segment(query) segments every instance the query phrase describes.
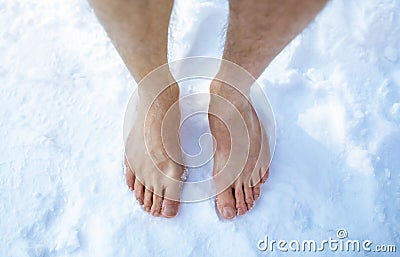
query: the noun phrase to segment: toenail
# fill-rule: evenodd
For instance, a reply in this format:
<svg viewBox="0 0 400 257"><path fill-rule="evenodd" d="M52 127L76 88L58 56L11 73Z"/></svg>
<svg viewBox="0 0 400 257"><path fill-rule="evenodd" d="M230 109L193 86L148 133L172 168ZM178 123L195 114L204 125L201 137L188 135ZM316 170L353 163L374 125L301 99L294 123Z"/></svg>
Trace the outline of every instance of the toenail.
<svg viewBox="0 0 400 257"><path fill-rule="evenodd" d="M255 194L254 197L256 200L259 198L259 194Z"/></svg>
<svg viewBox="0 0 400 257"><path fill-rule="evenodd" d="M149 212L150 211L150 207L148 206L146 206L145 209L146 212Z"/></svg>
<svg viewBox="0 0 400 257"><path fill-rule="evenodd" d="M163 214L168 217L171 217L175 215L176 213L176 209L173 207L175 206L165 205L162 210Z"/></svg>
<svg viewBox="0 0 400 257"><path fill-rule="evenodd" d="M233 208L229 207L224 207L222 211L222 213L223 217L229 219L234 217L235 216L235 212L234 212Z"/></svg>
<svg viewBox="0 0 400 257"><path fill-rule="evenodd" d="M244 210L243 212L242 208L238 208L237 211L237 215L241 215L244 214Z"/></svg>

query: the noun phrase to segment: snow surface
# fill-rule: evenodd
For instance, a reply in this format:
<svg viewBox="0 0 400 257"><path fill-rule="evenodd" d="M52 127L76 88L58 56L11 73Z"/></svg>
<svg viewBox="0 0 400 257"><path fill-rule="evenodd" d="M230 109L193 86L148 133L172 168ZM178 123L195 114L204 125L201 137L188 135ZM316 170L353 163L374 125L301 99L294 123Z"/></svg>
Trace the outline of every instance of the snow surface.
<svg viewBox="0 0 400 257"><path fill-rule="evenodd" d="M257 242L267 236L271 239L299 240L335 238L337 228L347 229L350 239L369 240L382 244L395 244L400 252L400 2L395 0L333 0L308 28L287 47L259 79L270 99L277 120L277 144L268 183L262 187L262 196L252 211L231 221L223 221L218 217L212 200L182 206L178 217L169 220L151 217L136 203L125 185L122 164L122 125L124 110L130 94L136 86L86 1L76 0L1 0L0 8L0 256L292 256L281 252L262 252L257 249ZM228 5L225 1L193 1L181 0L176 3L170 29L169 60L196 55L221 56ZM193 150L197 143L195 136L208 130L204 120L198 119L183 132L184 147ZM300 256L396 256L396 254L325 252L319 253L301 253ZM194 85L182 85L183 94L195 90ZM209 174L211 167L206 165L200 172ZM196 90L208 91L206 84Z"/></svg>

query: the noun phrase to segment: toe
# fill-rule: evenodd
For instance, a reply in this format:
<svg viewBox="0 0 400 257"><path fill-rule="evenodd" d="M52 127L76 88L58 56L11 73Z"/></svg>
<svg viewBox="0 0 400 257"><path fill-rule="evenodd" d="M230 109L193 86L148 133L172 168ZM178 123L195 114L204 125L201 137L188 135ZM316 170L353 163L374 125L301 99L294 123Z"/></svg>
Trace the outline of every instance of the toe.
<svg viewBox="0 0 400 257"><path fill-rule="evenodd" d="M232 192L232 188L227 189L217 196L216 201L218 210L222 217L226 219L231 219L235 217L236 216L235 199Z"/></svg>
<svg viewBox="0 0 400 257"><path fill-rule="evenodd" d="M126 183L129 189L132 191L134 190L134 186L135 178L133 171L130 166L128 162L126 156L124 159L124 164L126 168Z"/></svg>
<svg viewBox="0 0 400 257"><path fill-rule="evenodd" d="M138 179L136 179L134 183L134 188L135 196L138 201L140 205L143 205L144 193L144 186L140 183Z"/></svg>
<svg viewBox="0 0 400 257"><path fill-rule="evenodd" d="M249 185L244 185L243 188L244 188L244 192L245 200L247 207L248 210L251 210L253 208L254 204L253 190L252 189Z"/></svg>
<svg viewBox="0 0 400 257"><path fill-rule="evenodd" d="M146 188L145 190L143 203L143 207L146 212L150 212L152 206L153 192Z"/></svg>
<svg viewBox="0 0 400 257"><path fill-rule="evenodd" d="M244 199L243 185L241 183L237 183L239 184L235 187L235 196L237 213L238 215L242 215L246 213L247 211L247 206Z"/></svg>
<svg viewBox="0 0 400 257"><path fill-rule="evenodd" d="M132 192L134 188L135 177L132 171L129 167L128 165L126 168L126 183L128 187Z"/></svg>
<svg viewBox="0 0 400 257"><path fill-rule="evenodd" d="M161 215L162 199L162 197L154 192L153 195L153 203L151 209L151 213L152 215L157 217Z"/></svg>
<svg viewBox="0 0 400 257"><path fill-rule="evenodd" d="M265 183L267 180L269 176L269 169L267 167L263 167L262 169L261 167L261 183Z"/></svg>
<svg viewBox="0 0 400 257"><path fill-rule="evenodd" d="M177 215L179 207L179 202L171 200L165 199L164 199L162 203L162 212L161 212L164 217L169 218L175 217Z"/></svg>
<svg viewBox="0 0 400 257"><path fill-rule="evenodd" d="M260 194L260 183L257 183L253 188L253 199L256 200L259 198Z"/></svg>

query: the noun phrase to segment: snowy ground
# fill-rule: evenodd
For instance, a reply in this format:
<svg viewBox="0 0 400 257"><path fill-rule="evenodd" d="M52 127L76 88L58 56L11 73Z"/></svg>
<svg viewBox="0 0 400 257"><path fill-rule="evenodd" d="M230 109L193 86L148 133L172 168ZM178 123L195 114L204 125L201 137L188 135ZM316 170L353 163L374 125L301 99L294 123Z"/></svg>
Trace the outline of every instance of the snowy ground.
<svg viewBox="0 0 400 257"><path fill-rule="evenodd" d="M368 239L376 244L395 244L400 252L400 2L395 0L334 0L307 29L289 45L259 79L270 99L277 120L277 145L268 183L262 187L262 196L251 213L230 221L223 221L216 214L213 200L183 205L178 216L169 220L151 217L141 209L125 186L122 165L122 127L124 108L135 85L119 57L86 2L75 0L0 0L0 256L293 256L276 250L260 252L256 243L266 237L276 240L327 240L331 237L337 240L336 231L340 228L347 230L349 239L362 241ZM182 0L177 3L171 27L170 59L196 55L220 56L227 13L227 2L188 1ZM319 253L299 253L300 256L396 256L396 253L334 253L328 249ZM187 86L184 92L194 89Z"/></svg>

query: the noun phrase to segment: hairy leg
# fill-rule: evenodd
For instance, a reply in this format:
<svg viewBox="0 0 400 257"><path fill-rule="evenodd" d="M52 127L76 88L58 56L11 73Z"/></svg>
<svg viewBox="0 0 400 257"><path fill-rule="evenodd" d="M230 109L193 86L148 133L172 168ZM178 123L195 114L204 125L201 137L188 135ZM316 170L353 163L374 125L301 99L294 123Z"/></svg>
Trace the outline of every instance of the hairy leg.
<svg viewBox="0 0 400 257"><path fill-rule="evenodd" d="M127 167L126 180L129 188L135 191L135 195L139 203L143 205L145 210L155 216L173 217L177 214L179 206L179 197L180 189L179 184L170 184L159 170L180 181L183 170L181 166L170 159L163 149L161 134L162 121L168 110L179 98L179 88L175 83L157 97L153 105L149 104L155 99L157 91L167 83L174 82L170 73L166 72L164 78L159 78L159 83L138 86L139 97L138 112L133 126L126 140L125 155L125 163ZM89 0L97 16L132 75L138 83L153 70L167 62L167 45L169 21L174 0ZM174 115L169 115L170 133L178 133L180 117L178 111ZM144 136L146 140L147 148L142 142ZM149 111L144 107L152 105ZM179 148L178 141L175 147Z"/></svg>
<svg viewBox="0 0 400 257"><path fill-rule="evenodd" d="M257 0L249 0L245 1L237 0L230 0L230 11L229 22L223 58L233 62L241 66L251 73L257 79L265 69L271 62L315 17L326 4L327 0L282 0L280 1L268 0L261 1Z"/></svg>
<svg viewBox="0 0 400 257"><path fill-rule="evenodd" d="M230 15L223 58L239 65L251 73L257 79L269 64L285 47L289 42L301 32L326 4L327 0L283 0L279 1L269 0L230 0ZM250 149L248 162L240 176L232 185L217 196L217 207L223 218L232 218L237 214L243 214L253 207L255 200L260 196L260 183L265 182L268 177L268 170L266 166L258 166L256 157L259 153L261 144L269 144L264 140L268 137L262 135L264 131L250 103L246 99L249 95L251 85L244 86L245 98L240 92L221 82L214 80L211 86L211 93L221 96L234 104L244 118L250 138ZM218 173L217 167L224 166L220 163L225 163L230 149L230 138L222 122L210 115L210 129L217 141L216 153L214 157L214 174ZM218 108L216 103L211 100L210 108ZM261 154L260 159L264 158L270 161L268 154ZM224 67L220 69L223 74Z"/></svg>
<svg viewBox="0 0 400 257"><path fill-rule="evenodd" d="M167 63L167 50L168 30L169 22L173 4L173 0L133 0L89 0L100 22L107 32L118 52L121 56L127 67L137 82L150 72L161 65Z"/></svg>

